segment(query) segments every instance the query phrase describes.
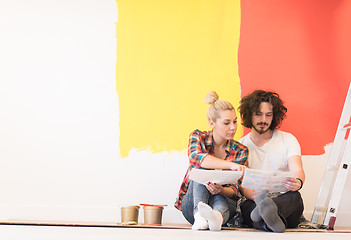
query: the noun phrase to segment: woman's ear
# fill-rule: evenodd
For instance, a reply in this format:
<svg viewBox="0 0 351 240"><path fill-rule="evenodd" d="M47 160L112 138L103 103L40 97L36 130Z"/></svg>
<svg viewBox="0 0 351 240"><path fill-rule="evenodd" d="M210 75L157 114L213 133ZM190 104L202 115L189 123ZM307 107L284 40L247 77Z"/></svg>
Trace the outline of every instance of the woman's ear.
<svg viewBox="0 0 351 240"><path fill-rule="evenodd" d="M209 124L211 127L212 128L216 127L215 126L215 122L213 120L209 120Z"/></svg>

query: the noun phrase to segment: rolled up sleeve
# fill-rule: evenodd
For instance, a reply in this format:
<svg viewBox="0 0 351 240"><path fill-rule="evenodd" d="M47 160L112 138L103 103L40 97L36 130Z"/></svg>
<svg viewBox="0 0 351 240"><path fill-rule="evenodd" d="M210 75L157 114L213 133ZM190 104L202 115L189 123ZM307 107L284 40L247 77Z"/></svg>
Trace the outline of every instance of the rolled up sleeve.
<svg viewBox="0 0 351 240"><path fill-rule="evenodd" d="M208 154L206 151L206 149L204 141L204 137L201 133L200 131L196 130L190 134L189 138L188 151L188 155L190 164L194 167L199 168L201 167L201 163L203 160Z"/></svg>

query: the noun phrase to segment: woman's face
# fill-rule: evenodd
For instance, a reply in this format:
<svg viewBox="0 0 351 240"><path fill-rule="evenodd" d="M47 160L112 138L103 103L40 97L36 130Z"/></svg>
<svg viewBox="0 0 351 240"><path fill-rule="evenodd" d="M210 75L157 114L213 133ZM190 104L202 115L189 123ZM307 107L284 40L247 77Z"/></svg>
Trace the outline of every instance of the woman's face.
<svg viewBox="0 0 351 240"><path fill-rule="evenodd" d="M217 122L214 122L210 120L210 124L213 130L214 134L216 134L216 136L223 138L221 139L229 140L233 139L237 129L237 117L235 111L236 110L225 110L219 112L219 116L216 121Z"/></svg>

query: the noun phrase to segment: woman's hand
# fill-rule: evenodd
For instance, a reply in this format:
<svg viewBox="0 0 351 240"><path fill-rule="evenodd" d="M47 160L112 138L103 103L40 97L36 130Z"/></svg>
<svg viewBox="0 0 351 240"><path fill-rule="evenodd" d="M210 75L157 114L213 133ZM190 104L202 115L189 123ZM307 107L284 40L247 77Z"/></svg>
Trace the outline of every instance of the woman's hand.
<svg viewBox="0 0 351 240"><path fill-rule="evenodd" d="M215 195L221 193L223 189L223 187L219 184L208 182L208 184L206 186L209 192L213 195Z"/></svg>
<svg viewBox="0 0 351 240"><path fill-rule="evenodd" d="M244 171L246 168L246 166L240 164L234 163L233 162L230 168L230 170L235 171Z"/></svg>
<svg viewBox="0 0 351 240"><path fill-rule="evenodd" d="M287 177L282 183L283 183L284 187L290 191L296 191L300 190L301 186L301 181L295 178L291 177Z"/></svg>

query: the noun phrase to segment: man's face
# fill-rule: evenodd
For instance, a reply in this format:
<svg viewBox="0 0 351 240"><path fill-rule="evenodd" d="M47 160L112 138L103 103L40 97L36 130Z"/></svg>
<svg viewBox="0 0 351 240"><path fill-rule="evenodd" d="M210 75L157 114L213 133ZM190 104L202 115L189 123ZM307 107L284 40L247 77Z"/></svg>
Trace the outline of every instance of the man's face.
<svg viewBox="0 0 351 240"><path fill-rule="evenodd" d="M273 119L273 107L271 103L267 102L263 102L260 104L259 111L252 114L252 121L253 129L260 134L263 134L268 131Z"/></svg>

